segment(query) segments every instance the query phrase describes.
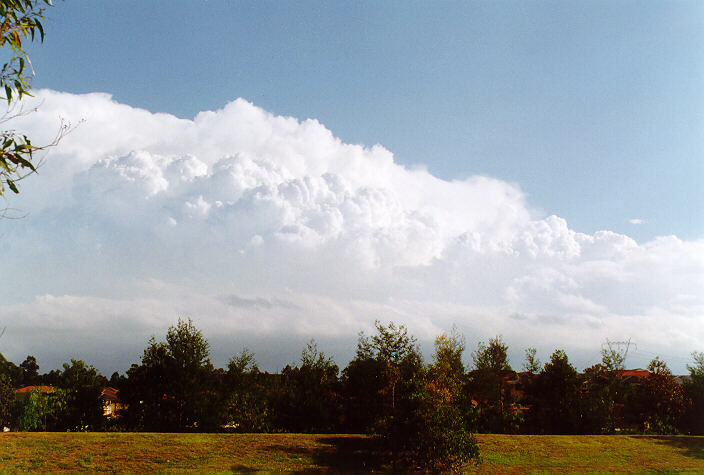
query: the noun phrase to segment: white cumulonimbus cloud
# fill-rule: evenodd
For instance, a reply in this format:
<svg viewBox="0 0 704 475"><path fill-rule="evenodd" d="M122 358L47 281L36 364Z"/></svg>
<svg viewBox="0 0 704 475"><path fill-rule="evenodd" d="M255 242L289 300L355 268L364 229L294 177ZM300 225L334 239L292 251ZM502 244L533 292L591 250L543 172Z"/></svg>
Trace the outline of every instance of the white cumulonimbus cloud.
<svg viewBox="0 0 704 475"><path fill-rule="evenodd" d="M48 152L38 175L22 182L22 193L6 203L29 214L24 219L0 221L4 274L13 278L0 292L0 322L9 328L4 352L17 359L28 353L66 359L77 351L91 362L94 349L103 349L105 361L134 360L150 334L160 335L180 315L191 315L207 336L222 343L222 353L239 351L225 346L227 341L296 342L312 337L331 342L333 354L350 355L358 331L370 328L375 319L407 324L412 332L425 341L454 324L473 341L501 334L513 347L537 346L547 353L557 346L583 353L586 363L606 338L632 337L641 347L681 356L704 347L704 241L683 241L671 235L640 244L627 236L603 230L590 236L570 230L564 218L536 214L516 185L481 175L449 182L432 176L425 169L400 166L386 148L344 144L318 121L275 116L241 99L187 120L117 104L106 94L74 95L44 90L36 94L42 104L38 111L15 119L14 126L39 142L50 140L61 118L80 125Z"/></svg>

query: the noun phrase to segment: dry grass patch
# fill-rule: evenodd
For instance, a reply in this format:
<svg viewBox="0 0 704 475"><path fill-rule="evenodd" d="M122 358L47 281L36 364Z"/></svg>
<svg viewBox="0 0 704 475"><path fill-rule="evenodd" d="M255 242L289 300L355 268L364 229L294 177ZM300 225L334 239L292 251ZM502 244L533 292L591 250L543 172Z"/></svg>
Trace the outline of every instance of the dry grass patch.
<svg viewBox="0 0 704 475"><path fill-rule="evenodd" d="M5 433L0 436L0 458L4 470L81 471L127 471L132 472L186 470L211 471L236 471L259 470L292 471L332 468L360 470L377 468L374 441L364 436L344 435L272 434L163 434L141 433Z"/></svg>
<svg viewBox="0 0 704 475"><path fill-rule="evenodd" d="M340 471L364 471L389 469L375 439L359 435L254 434L163 434L141 433L0 433L0 465L3 471L112 471L143 472L166 471L239 472L259 470L280 471L327 470ZM540 471L688 471L695 472L704 471L704 437L626 436L522 436L477 434L484 464L467 469L481 473Z"/></svg>

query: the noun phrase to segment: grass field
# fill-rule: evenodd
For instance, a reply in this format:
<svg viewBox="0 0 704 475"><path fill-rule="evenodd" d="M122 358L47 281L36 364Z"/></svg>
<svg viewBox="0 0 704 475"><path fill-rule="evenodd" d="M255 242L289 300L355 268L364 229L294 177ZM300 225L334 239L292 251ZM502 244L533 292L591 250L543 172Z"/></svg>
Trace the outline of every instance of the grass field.
<svg viewBox="0 0 704 475"><path fill-rule="evenodd" d="M364 436L344 435L258 434L172 434L136 433L2 433L0 437L0 471L129 471L133 472L194 470L212 472L237 472L259 470L332 470L336 471L383 470L387 468L374 440ZM477 435L484 462L480 466L467 468L482 473L540 471L704 471L704 437L664 436L535 436Z"/></svg>

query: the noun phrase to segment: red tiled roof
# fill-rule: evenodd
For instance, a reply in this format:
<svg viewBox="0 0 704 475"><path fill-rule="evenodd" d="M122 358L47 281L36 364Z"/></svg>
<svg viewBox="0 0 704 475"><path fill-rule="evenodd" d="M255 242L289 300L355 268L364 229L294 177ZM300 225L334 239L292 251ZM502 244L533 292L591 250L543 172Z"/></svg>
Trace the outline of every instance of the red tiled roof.
<svg viewBox="0 0 704 475"><path fill-rule="evenodd" d="M33 391L37 391L43 394L50 393L54 391L54 387L50 386L42 385L40 386L28 386L15 390L15 394L25 394L29 393Z"/></svg>
<svg viewBox="0 0 704 475"><path fill-rule="evenodd" d="M117 401L119 400L118 395L118 390L114 388L110 387L106 387L101 391L100 398L105 399L111 401Z"/></svg>
<svg viewBox="0 0 704 475"><path fill-rule="evenodd" d="M650 371L642 369L638 368L640 369L618 370L617 373L620 377L627 377L646 378L650 375Z"/></svg>

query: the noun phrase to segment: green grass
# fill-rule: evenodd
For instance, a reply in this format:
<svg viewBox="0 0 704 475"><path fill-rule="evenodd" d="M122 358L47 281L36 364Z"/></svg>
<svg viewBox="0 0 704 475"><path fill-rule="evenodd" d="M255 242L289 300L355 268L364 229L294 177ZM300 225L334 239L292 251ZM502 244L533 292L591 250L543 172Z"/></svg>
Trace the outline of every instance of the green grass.
<svg viewBox="0 0 704 475"><path fill-rule="evenodd" d="M0 473L32 470L49 471L90 471L167 472L189 470L226 473L258 470L281 471L318 470L353 471L380 470L389 468L374 439L356 435L249 434L70 433L2 433L0 439ZM482 473L541 471L547 472L586 471L608 472L679 471L704 472L704 437L666 436L537 436L477 435L484 463L466 469Z"/></svg>
<svg viewBox="0 0 704 475"><path fill-rule="evenodd" d="M484 462L476 469L480 472L504 472L513 470L522 471L528 470L539 471L594 471L601 472L624 471L704 471L704 437L668 436L521 436L499 435L477 435Z"/></svg>

